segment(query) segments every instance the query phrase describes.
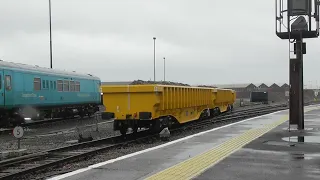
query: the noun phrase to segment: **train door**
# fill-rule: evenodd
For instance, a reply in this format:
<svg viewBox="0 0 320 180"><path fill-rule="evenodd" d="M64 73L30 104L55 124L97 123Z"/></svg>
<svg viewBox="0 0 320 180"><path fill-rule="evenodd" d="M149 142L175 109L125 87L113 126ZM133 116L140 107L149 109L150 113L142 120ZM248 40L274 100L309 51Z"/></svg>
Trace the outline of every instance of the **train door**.
<svg viewBox="0 0 320 180"><path fill-rule="evenodd" d="M3 82L4 78L3 74L4 76L3 70L0 70L0 107L3 107L5 103L4 101L5 97L4 99L5 96L4 91L4 82L3 84L4 80Z"/></svg>
<svg viewBox="0 0 320 180"><path fill-rule="evenodd" d="M4 81L3 88L2 88L4 92L5 96L4 100L5 104L5 106L12 106L14 105L13 98L13 92L12 88L13 90L12 84L13 86L12 79L13 79L12 74L13 74L12 71L8 70L4 70L3 77Z"/></svg>

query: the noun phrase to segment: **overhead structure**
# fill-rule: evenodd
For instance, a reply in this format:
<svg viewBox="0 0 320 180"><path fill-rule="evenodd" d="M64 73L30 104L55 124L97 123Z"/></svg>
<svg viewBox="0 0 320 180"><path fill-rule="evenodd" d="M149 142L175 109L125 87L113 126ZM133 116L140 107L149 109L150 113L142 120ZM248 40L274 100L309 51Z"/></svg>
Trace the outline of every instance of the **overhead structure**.
<svg viewBox="0 0 320 180"><path fill-rule="evenodd" d="M276 34L280 39L284 39L289 40L289 59L290 63L289 77L290 81L289 108L290 106L289 121L290 127L295 124L299 130L304 129L304 110L303 103L304 105L303 96L303 54L306 54L306 43L302 42L304 38L318 38L319 34L319 10L320 0L275 0L276 10Z"/></svg>
<svg viewBox="0 0 320 180"><path fill-rule="evenodd" d="M51 18L52 20L51 15L51 0L49 0L49 29L50 43L50 67L52 70L52 22Z"/></svg>

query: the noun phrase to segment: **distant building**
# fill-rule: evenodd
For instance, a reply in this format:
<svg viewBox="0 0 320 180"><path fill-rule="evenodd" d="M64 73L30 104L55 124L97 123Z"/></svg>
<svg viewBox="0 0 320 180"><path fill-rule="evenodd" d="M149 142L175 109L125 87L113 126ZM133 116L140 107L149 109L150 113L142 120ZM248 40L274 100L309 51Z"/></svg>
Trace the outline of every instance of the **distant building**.
<svg viewBox="0 0 320 180"><path fill-rule="evenodd" d="M134 81L119 81L117 82L103 82L100 84L105 85L128 85L132 83Z"/></svg>
<svg viewBox="0 0 320 180"><path fill-rule="evenodd" d="M275 83L274 83L269 87L272 88L280 88L280 86Z"/></svg>
<svg viewBox="0 0 320 180"><path fill-rule="evenodd" d="M260 83L262 84L256 84L257 88L256 91L268 91L269 87L264 83Z"/></svg>
<svg viewBox="0 0 320 180"><path fill-rule="evenodd" d="M287 83L285 83L280 87L286 91L288 91L290 87Z"/></svg>
<svg viewBox="0 0 320 180"><path fill-rule="evenodd" d="M269 91L276 92L283 92L284 90L284 89L280 87L280 86L275 83L274 83L269 87Z"/></svg>
<svg viewBox="0 0 320 180"><path fill-rule="evenodd" d="M245 84L222 84L212 85L219 88L228 89L232 89L236 91L237 92L249 92L254 90L258 88L254 85L255 84L249 83Z"/></svg>

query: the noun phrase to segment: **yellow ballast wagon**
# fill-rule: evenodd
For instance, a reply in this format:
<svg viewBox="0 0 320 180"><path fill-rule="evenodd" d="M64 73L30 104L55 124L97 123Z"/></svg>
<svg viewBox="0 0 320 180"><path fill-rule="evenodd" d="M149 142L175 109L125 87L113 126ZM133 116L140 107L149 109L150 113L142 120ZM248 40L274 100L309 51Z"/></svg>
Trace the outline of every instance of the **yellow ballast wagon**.
<svg viewBox="0 0 320 180"><path fill-rule="evenodd" d="M169 127L173 124L178 123L180 124L196 120L204 116L212 116L221 112L231 110L235 101L235 92L232 90L210 88L183 86L159 85L103 85L101 87L103 95L103 103L107 111L102 114L104 118L114 118L114 130L120 130L122 134L126 133L128 128L132 128L135 132L139 128L145 127L154 129L156 131L162 130L165 127Z"/></svg>

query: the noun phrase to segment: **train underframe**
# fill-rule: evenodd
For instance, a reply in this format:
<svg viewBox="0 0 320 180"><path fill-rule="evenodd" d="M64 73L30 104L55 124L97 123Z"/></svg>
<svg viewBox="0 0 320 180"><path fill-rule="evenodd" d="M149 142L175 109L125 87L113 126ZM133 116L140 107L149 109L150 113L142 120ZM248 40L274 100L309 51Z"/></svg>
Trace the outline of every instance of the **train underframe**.
<svg viewBox="0 0 320 180"><path fill-rule="evenodd" d="M27 117L28 118L32 120L42 120L46 118L48 119L59 118L73 118L78 115L82 118L86 116L90 116L99 111L99 105L97 104L82 104L78 105L57 106L47 107L39 107L25 106L16 108L8 109L1 109L0 112L0 127L10 127L18 125L26 122Z"/></svg>
<svg viewBox="0 0 320 180"><path fill-rule="evenodd" d="M131 119L131 115L127 115L126 119L116 119L114 120L113 127L114 131L120 130L120 134L125 135L130 127L135 134L137 132L139 128L147 128L153 132L154 133L158 133L163 129L167 127L170 129L171 128L175 126L179 126L180 124L175 118L169 115L170 116L163 116L156 119L151 119L151 113L149 112L141 112L143 113L139 115L140 118L143 117L143 119ZM210 118L218 115L222 113L221 112L219 108L215 108L213 109L205 109L201 114L199 120ZM103 119L109 119L114 118L114 114L113 113L105 112L102 116ZM226 112L232 111L233 107L232 105L228 105L227 111Z"/></svg>

